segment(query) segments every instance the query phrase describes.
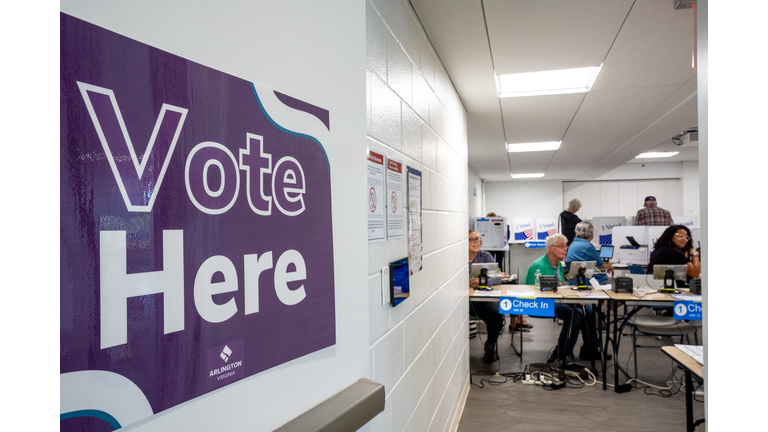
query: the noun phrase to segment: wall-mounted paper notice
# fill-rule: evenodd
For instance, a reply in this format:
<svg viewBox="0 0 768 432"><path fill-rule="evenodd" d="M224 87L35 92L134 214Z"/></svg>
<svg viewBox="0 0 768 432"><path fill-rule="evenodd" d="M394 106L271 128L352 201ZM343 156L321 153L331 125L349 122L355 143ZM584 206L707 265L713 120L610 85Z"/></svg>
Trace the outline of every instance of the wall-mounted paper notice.
<svg viewBox="0 0 768 432"><path fill-rule="evenodd" d="M403 166L401 162L388 158L387 163L386 177L387 185L387 238L398 238L404 236L403 199Z"/></svg>
<svg viewBox="0 0 768 432"><path fill-rule="evenodd" d="M368 182L367 186L368 226L368 241L385 240L386 236L384 218L385 220L384 189L384 156L369 149L367 155L367 176Z"/></svg>
<svg viewBox="0 0 768 432"><path fill-rule="evenodd" d="M411 167L407 167L407 176L408 201L409 205L408 214L408 234L410 271L412 275L416 273L422 269L422 254L423 250L422 241L422 202L421 198L422 190L422 172Z"/></svg>

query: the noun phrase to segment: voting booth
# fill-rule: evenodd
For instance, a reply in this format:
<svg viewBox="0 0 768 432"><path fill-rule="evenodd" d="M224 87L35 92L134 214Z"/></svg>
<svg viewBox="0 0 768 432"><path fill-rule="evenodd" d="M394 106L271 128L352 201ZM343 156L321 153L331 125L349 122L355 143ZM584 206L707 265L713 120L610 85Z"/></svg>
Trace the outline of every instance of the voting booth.
<svg viewBox="0 0 768 432"><path fill-rule="evenodd" d="M675 225L682 225L687 227L690 229L695 226L700 226L699 216L693 215L684 216L672 215L672 218Z"/></svg>
<svg viewBox="0 0 768 432"><path fill-rule="evenodd" d="M611 216L607 217L594 217L591 222L595 229L595 238L599 243L601 245L614 245L612 234L613 228L618 227L627 226L627 221L625 217L621 216Z"/></svg>
<svg viewBox="0 0 768 432"><path fill-rule="evenodd" d="M701 246L701 230L699 226L688 227L691 231L691 235L693 240L693 244L694 248L700 248Z"/></svg>
<svg viewBox="0 0 768 432"><path fill-rule="evenodd" d="M535 238L540 241L545 240L550 236L557 233L557 218L553 217L538 217L535 219L536 223L536 234Z"/></svg>
<svg viewBox="0 0 768 432"><path fill-rule="evenodd" d="M483 248L502 248L507 246L507 221L506 217L477 217L474 221L474 228L481 236L483 243Z"/></svg>
<svg viewBox="0 0 768 432"><path fill-rule="evenodd" d="M534 240L534 218L513 218L513 239L518 242L524 242L530 240Z"/></svg>

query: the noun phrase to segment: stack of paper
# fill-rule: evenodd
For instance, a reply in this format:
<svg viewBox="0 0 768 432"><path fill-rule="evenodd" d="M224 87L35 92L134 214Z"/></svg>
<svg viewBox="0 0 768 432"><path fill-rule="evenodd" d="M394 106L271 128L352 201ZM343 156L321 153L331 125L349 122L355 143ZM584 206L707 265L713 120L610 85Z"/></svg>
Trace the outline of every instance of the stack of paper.
<svg viewBox="0 0 768 432"><path fill-rule="evenodd" d="M507 296L516 297L532 298L536 297L533 291L518 291L508 290L507 292Z"/></svg>
<svg viewBox="0 0 768 432"><path fill-rule="evenodd" d="M501 295L501 291L497 290L489 291L484 291L476 290L475 292L475 296L478 297L498 297Z"/></svg>
<svg viewBox="0 0 768 432"><path fill-rule="evenodd" d="M604 299L608 299L609 297L605 292L601 291L588 291L586 292L579 292L579 297L583 298Z"/></svg>
<svg viewBox="0 0 768 432"><path fill-rule="evenodd" d="M702 301L702 296L700 295L688 295L672 294L673 297L678 299L681 300L695 301L700 302Z"/></svg>
<svg viewBox="0 0 768 432"><path fill-rule="evenodd" d="M691 357L698 362L703 365L704 364L703 351L703 346L685 345L675 344L676 347Z"/></svg>

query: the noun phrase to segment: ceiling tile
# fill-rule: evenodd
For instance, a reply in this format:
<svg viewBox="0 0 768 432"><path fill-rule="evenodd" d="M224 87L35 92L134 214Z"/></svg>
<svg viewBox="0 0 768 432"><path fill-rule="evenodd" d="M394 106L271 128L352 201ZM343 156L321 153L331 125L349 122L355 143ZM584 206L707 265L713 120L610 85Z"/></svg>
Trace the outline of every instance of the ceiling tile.
<svg viewBox="0 0 768 432"><path fill-rule="evenodd" d="M553 157L551 166L554 165L563 166L569 164L587 164L599 157L607 152L614 140L594 140L592 141L564 141Z"/></svg>
<svg viewBox="0 0 768 432"><path fill-rule="evenodd" d="M511 171L511 174L522 173L544 172L551 161L554 154L552 151L544 151L540 152L508 153L509 163Z"/></svg>
<svg viewBox="0 0 768 432"><path fill-rule="evenodd" d="M588 93L564 139L580 141L587 140L600 140L617 139L671 95L680 86L663 86L665 87L624 88L599 91L594 89Z"/></svg>
<svg viewBox="0 0 768 432"><path fill-rule="evenodd" d="M475 146L497 146L501 149L505 149L505 140L498 106L494 110L492 106L490 109L477 112L471 112L467 113L467 122L468 146L471 148Z"/></svg>
<svg viewBox="0 0 768 432"><path fill-rule="evenodd" d="M577 1L563 0L532 1L528 0L485 0L485 6L492 51L497 74L503 74L562 69L601 65L633 1L629 0L581 0Z"/></svg>
<svg viewBox="0 0 768 432"><path fill-rule="evenodd" d="M584 93L574 94L509 98L501 98L501 103L507 143L517 143L551 141L560 141L568 127L584 97Z"/></svg>
<svg viewBox="0 0 768 432"><path fill-rule="evenodd" d="M692 67L692 61L694 34L693 29L693 9L681 10L674 10L670 1L637 1L605 61L604 67L594 85L593 89L600 90L615 88L679 85L684 83L696 76L696 72Z"/></svg>
<svg viewBox="0 0 768 432"><path fill-rule="evenodd" d="M479 2L460 0L412 0L411 2L443 63L448 70L452 80L462 98L470 107L471 103L479 97L493 97L496 93L492 64L481 6Z"/></svg>
<svg viewBox="0 0 768 432"><path fill-rule="evenodd" d="M468 153L469 164L479 175L479 177L485 180L510 180L510 173L509 162L506 156L507 153L503 146L487 146L479 147L475 146L469 148Z"/></svg>
<svg viewBox="0 0 768 432"><path fill-rule="evenodd" d="M551 163L546 170L544 179L555 180L573 178L582 172L586 168L586 164L580 163Z"/></svg>
<svg viewBox="0 0 768 432"><path fill-rule="evenodd" d="M697 124L696 72L690 67L693 41L692 10L676 11L669 0L511 0L410 0L439 57L434 58L435 77L443 62L451 81L456 88L467 114L468 160L479 176L486 180L510 180L510 167L546 170L546 178L569 180L591 180L630 161L639 153L669 142L671 137ZM601 63L603 68L591 91L585 94L499 100L493 73L513 73L590 66ZM505 152L504 143L555 140L564 140L561 149L546 156L511 156ZM677 156L687 160L697 157L697 151L687 151ZM426 78L432 86L441 80Z"/></svg>

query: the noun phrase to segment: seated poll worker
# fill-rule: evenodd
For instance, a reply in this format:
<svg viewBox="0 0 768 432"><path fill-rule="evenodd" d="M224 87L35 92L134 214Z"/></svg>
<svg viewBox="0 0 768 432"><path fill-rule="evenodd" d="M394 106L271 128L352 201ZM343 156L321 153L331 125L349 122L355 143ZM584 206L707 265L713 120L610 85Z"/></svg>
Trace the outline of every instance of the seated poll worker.
<svg viewBox="0 0 768 432"><path fill-rule="evenodd" d="M570 270L570 266L572 262L583 261L595 261L597 268L614 275L614 268L610 263L606 263L600 258L599 254L594 246L591 242L594 237L594 227L589 221L582 221L577 224L575 228L575 237L568 249L565 260L565 267L566 271ZM585 343L580 350L579 358L583 360L600 359L600 350L593 347L590 349L586 345L588 339L590 343L597 340L595 324L595 316L593 310L592 305L585 305L585 310L587 323L587 327L590 331L588 338L583 338ZM607 281L608 276L604 273L600 274L596 274L594 277L600 285L604 285ZM569 284L575 284L575 279L573 275L569 275ZM606 360L612 358L611 354L606 354ZM583 336L585 329L582 329Z"/></svg>
<svg viewBox="0 0 768 432"><path fill-rule="evenodd" d="M694 247L690 230L686 227L682 225L672 225L666 229L656 242L648 263L646 271L649 274L653 274L653 266L657 264L672 264L687 265L687 274L688 278L696 278L700 277L701 268L700 255ZM678 281L678 286L686 284L681 281Z"/></svg>
<svg viewBox="0 0 768 432"><path fill-rule="evenodd" d="M570 270L570 266L572 262L581 261L595 261L597 268L606 272L610 272L613 277L615 268L609 263L605 263L602 259L594 246L591 242L594 237L594 227L589 221L582 221L577 224L575 228L575 237L573 243L569 246L565 260L565 267L566 271ZM606 284L608 276L604 273L594 275L594 278L602 285ZM570 281L575 283L574 275L569 275Z"/></svg>
<svg viewBox="0 0 768 432"><path fill-rule="evenodd" d="M510 321L509 328L510 332L519 331L526 332L530 332L534 325L528 323L524 316L520 315L510 315ZM485 217L498 217L498 215L494 212L489 212ZM509 233L508 225L506 228L507 234ZM492 252L492 256L496 257ZM498 258L496 261L500 262ZM481 241L482 244L482 238Z"/></svg>
<svg viewBox="0 0 768 432"><path fill-rule="evenodd" d="M525 285L535 285L535 275L537 269L543 275L558 276L559 281L563 282L564 269L560 263L566 256L568 239L563 234L554 234L545 240L546 253L532 263L528 270ZM556 313L563 321L563 326L559 337L557 346L548 360L550 362L560 358L560 353L573 358L573 349L578 338L579 330L582 324L582 315L574 312L572 308L565 304L556 304Z"/></svg>
<svg viewBox="0 0 768 432"><path fill-rule="evenodd" d="M470 302L470 312L485 322L487 329L487 338L484 348L484 353L482 360L487 363L493 362L499 359L496 346L498 338L504 326L504 317L498 312L499 308L498 302ZM491 254L485 251L481 251L482 242L480 234L470 229L468 238L469 240L469 263L468 268L471 273L471 264L480 263L496 263ZM469 288L477 289L479 285L479 278L470 278ZM502 282L500 277L490 277L488 283L490 285L498 285Z"/></svg>

